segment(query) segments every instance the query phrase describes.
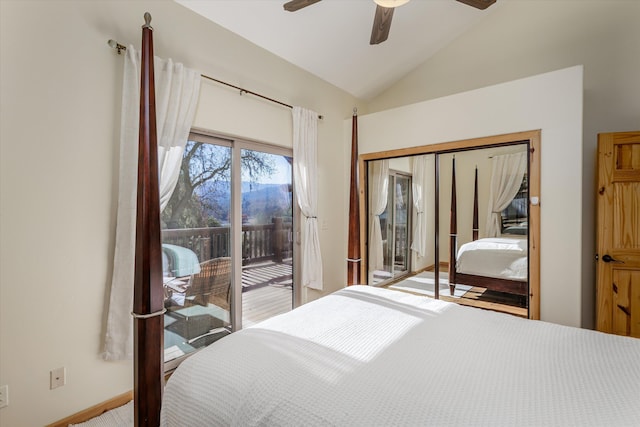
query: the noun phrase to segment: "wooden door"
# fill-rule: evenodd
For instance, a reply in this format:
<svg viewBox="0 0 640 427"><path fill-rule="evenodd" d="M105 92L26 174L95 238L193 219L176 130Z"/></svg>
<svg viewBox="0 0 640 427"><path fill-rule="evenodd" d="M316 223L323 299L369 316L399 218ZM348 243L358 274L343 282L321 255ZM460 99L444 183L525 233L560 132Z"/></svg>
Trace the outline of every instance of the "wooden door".
<svg viewBox="0 0 640 427"><path fill-rule="evenodd" d="M640 131L629 132L598 134L598 169L597 282L596 315L597 329L601 331L640 338Z"/></svg>

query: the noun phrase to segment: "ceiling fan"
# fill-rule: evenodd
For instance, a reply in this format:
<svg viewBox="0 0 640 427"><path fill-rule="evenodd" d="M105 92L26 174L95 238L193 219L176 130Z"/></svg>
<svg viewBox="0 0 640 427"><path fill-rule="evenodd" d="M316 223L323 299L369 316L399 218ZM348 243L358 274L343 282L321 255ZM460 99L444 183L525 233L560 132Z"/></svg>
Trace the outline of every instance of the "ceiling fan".
<svg viewBox="0 0 640 427"><path fill-rule="evenodd" d="M373 0L377 4L370 41L371 45L379 44L387 39L389 32L392 18L395 7L402 5L410 0ZM293 12L316 3L321 0L290 0L283 6L286 11ZM495 0L456 0L462 3L483 10L497 1Z"/></svg>

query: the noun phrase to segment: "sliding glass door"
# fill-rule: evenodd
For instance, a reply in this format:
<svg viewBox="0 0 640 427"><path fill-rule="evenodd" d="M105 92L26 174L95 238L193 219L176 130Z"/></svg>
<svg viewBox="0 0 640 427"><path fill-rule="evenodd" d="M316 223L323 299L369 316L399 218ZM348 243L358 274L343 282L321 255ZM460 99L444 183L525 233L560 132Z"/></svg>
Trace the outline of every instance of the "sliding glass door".
<svg viewBox="0 0 640 427"><path fill-rule="evenodd" d="M241 148L242 165L241 200L242 224L241 240L242 258L242 324L245 328L265 319L291 310L293 302L293 215L294 207L292 177L292 157L253 149Z"/></svg>
<svg viewBox="0 0 640 427"><path fill-rule="evenodd" d="M164 326L165 368L170 369L190 353L213 342L229 333L231 329L231 299L232 269L230 224L231 220L231 167L232 149L225 142L209 138L200 138L192 135L186 146L177 185L167 205L161 214L165 302Z"/></svg>
<svg viewBox="0 0 640 427"><path fill-rule="evenodd" d="M291 150L254 143L191 133L184 153L177 185L161 216L165 301L165 369L171 369L190 353L208 345L231 332L292 309L294 298L294 227L297 223L297 211L293 196Z"/></svg>

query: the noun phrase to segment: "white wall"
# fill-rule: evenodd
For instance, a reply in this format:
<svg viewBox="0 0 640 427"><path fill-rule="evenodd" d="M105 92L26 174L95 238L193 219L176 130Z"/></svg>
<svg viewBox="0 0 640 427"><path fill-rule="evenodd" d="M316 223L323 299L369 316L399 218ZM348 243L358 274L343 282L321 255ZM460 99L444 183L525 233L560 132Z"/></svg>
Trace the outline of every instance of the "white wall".
<svg viewBox="0 0 640 427"><path fill-rule="evenodd" d="M637 21L640 14L640 0L500 0L500 7L493 10L482 21L414 70L368 105L370 112L384 110L577 65L584 65L584 107L582 164L583 174L581 218L582 222L582 255L580 260L582 275L582 327L594 328L595 304L595 166L597 133L637 130L640 126L640 26Z"/></svg>
<svg viewBox="0 0 640 427"><path fill-rule="evenodd" d="M9 384L10 405L0 410L0 423L3 427L42 426L132 389L132 366L130 362L103 362L100 357L113 258L118 164L118 143L123 59L107 46L108 39L139 46L144 12L151 12L156 55L175 60L204 73L294 105L301 105L325 115L319 126L319 218L325 225L320 235L325 266L326 292L342 287L346 276L345 196L348 169L334 158L347 155L349 147L342 144L343 121L358 103L352 97L170 1L1 1L0 6L1 151L0 192L1 269L0 274L0 385ZM197 127L291 147L291 110L204 80L196 121ZM49 391L49 370L67 367L67 385ZM307 298L317 298L321 293L313 292Z"/></svg>
<svg viewBox="0 0 640 427"><path fill-rule="evenodd" d="M403 141L403 146L412 147L524 131L541 129L541 243L541 320L579 327L581 323L581 273L582 226L581 222L582 156L582 134L583 70L581 66L570 68L471 91L361 116L358 123L360 154L382 151L397 148L397 141Z"/></svg>

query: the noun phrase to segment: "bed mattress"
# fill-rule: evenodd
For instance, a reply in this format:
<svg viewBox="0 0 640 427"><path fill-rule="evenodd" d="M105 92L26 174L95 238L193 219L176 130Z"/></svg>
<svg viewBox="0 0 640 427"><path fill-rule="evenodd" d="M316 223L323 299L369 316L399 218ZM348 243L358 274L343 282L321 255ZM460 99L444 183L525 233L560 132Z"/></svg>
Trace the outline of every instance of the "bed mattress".
<svg viewBox="0 0 640 427"><path fill-rule="evenodd" d="M526 281L528 277L528 250L527 239L499 237L497 238L485 238L463 244L458 250L456 268L457 273L473 274L481 276L514 280Z"/></svg>
<svg viewBox="0 0 640 427"><path fill-rule="evenodd" d="M394 291L366 286L352 286L224 338L187 359L168 380L163 399L162 426L457 426L637 426L640 414L640 340L519 318Z"/></svg>

